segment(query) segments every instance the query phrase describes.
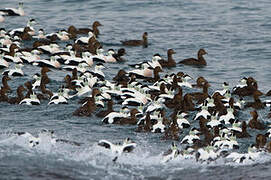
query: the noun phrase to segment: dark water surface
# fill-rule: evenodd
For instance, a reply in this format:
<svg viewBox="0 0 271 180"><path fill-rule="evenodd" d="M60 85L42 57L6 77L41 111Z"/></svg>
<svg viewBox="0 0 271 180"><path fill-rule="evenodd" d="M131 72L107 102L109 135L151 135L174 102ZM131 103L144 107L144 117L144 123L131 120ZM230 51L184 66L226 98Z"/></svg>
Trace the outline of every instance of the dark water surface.
<svg viewBox="0 0 271 180"><path fill-rule="evenodd" d="M242 0L235 1L225 0L193 0L189 1L171 0L135 1L107 0L94 1L80 0L26 0L24 4L26 17L7 17L5 23L0 24L0 26L9 29L23 27L29 18L35 18L38 23L36 29L43 28L46 33L54 32L72 25L79 27L89 27L93 21L98 20L105 26L100 27L101 34L99 41L104 42L104 49L112 48L117 49L121 47L120 40L140 38L144 31L149 32L149 41L151 45L146 50L140 47L132 48L127 48L126 63L106 65L106 79L111 80L114 74L121 68L128 69L127 64L150 59L154 53L159 53L165 58L167 49L172 48L177 52L174 56L176 61L195 56L199 48L205 48L208 53L206 57L208 66L204 68L199 68L179 66L169 70L165 69L163 73L183 71L195 78L203 75L211 84L213 89L221 88L221 83L228 81L232 87L244 76L252 76L258 81L259 89L265 92L271 88L270 80L271 54L270 46L271 42L271 0L260 0L256 1ZM0 145L0 179L145 179L260 179L271 179L271 162L269 156L250 165L223 164L223 162L215 164L203 165L190 160L174 161L167 164L160 164L161 153L169 147L170 142L161 142L159 134L139 134L134 132L134 127L126 127L106 125L101 125L101 119L95 117L87 118L79 118L70 115L78 106L77 99L72 101L67 105L57 105L47 106L48 102L44 102L39 106L32 107L0 103L0 131L26 131L36 134L41 128L54 129L58 137L86 143L79 148L63 145L52 148L44 147L34 150L15 145ZM139 144L134 153L120 158L117 164L111 162L113 157L101 148L97 147L97 142L101 139L108 139L116 142L126 137L130 137ZM26 76L19 78L12 78L9 84L14 89L24 82L31 79L33 74L41 70L27 65L23 67ZM62 82L65 73L55 70L48 74L53 81L50 86L55 92ZM9 7L17 7L17 0L1 0L0 8ZM259 111L261 120L270 121L266 118L267 110ZM250 120L248 111L241 116L244 120ZM253 139L243 144L251 144L255 140Z"/></svg>

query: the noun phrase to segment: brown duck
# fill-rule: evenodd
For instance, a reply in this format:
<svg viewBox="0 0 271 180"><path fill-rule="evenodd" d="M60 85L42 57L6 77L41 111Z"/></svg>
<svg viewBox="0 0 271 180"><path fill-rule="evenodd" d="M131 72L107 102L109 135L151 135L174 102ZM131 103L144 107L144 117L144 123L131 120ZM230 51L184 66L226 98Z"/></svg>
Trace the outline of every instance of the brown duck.
<svg viewBox="0 0 271 180"><path fill-rule="evenodd" d="M104 117L108 115L110 113L114 111L113 108L113 104L114 104L113 100L109 100L107 104L107 109L99 112L95 115L98 117Z"/></svg>
<svg viewBox="0 0 271 180"><path fill-rule="evenodd" d="M139 112L138 110L134 108L135 109L131 109L130 112L130 117L122 118L118 121L115 122L115 124L126 125L136 125L137 123L136 113L137 115Z"/></svg>
<svg viewBox="0 0 271 180"><path fill-rule="evenodd" d="M91 116L94 111L96 110L95 98L99 93L100 95L100 90L96 88L94 88L92 92L92 96L89 98L88 98L86 103L75 111L73 113L74 116Z"/></svg>
<svg viewBox="0 0 271 180"><path fill-rule="evenodd" d="M5 75L2 77L2 81L3 89L4 87L7 93L12 91L11 90L11 89L9 85L8 86L8 81L12 79L7 75Z"/></svg>
<svg viewBox="0 0 271 180"><path fill-rule="evenodd" d="M204 101L205 100L209 97L208 90L208 89L210 86L211 85L207 82L206 81L203 85L202 90L203 88L203 92L202 93L200 92L190 93L190 94L193 98L193 99L197 101L197 104L202 104Z"/></svg>
<svg viewBox="0 0 271 180"><path fill-rule="evenodd" d="M263 93L258 90L258 88L257 81L252 77L248 77L246 81L247 86L240 88L240 87L235 89L233 92L233 94L235 94L241 97L248 96L253 96L256 91L260 96L260 94L263 95Z"/></svg>
<svg viewBox="0 0 271 180"><path fill-rule="evenodd" d="M256 148L264 148L267 141L267 140L266 136L262 134L258 134L256 137L256 145L255 143Z"/></svg>
<svg viewBox="0 0 271 180"><path fill-rule="evenodd" d="M92 29L86 28L79 28L77 31L78 34L88 34L90 31L93 32L94 35L98 38L98 37L100 34L98 27L103 25L98 21L94 21L92 25Z"/></svg>
<svg viewBox="0 0 271 180"><path fill-rule="evenodd" d="M247 102L244 107L247 108L251 107L255 109L261 109L265 108L265 104L261 102L260 98L258 97L262 95L263 94L259 91L254 91L253 95L254 101L255 102Z"/></svg>
<svg viewBox="0 0 271 180"><path fill-rule="evenodd" d="M7 102L8 100L8 96L6 95L7 91L7 89L3 87L1 87L0 92L0 102Z"/></svg>
<svg viewBox="0 0 271 180"><path fill-rule="evenodd" d="M146 81L154 83L160 80L160 78L159 73L164 71L161 69L162 68L158 66L154 68L153 73L154 77L152 78L147 78Z"/></svg>
<svg viewBox="0 0 271 180"><path fill-rule="evenodd" d="M21 85L17 88L17 97L13 97L8 99L8 103L13 104L19 104L24 98L23 91L27 90Z"/></svg>
<svg viewBox="0 0 271 180"><path fill-rule="evenodd" d="M193 84L192 87L199 88L203 88L204 84L208 83L208 81L203 77L201 76L197 78L196 83L197 84Z"/></svg>
<svg viewBox="0 0 271 180"><path fill-rule="evenodd" d="M69 38L71 39L75 39L77 36L77 30L75 26L71 25L71 27L70 25L67 31L69 34Z"/></svg>
<svg viewBox="0 0 271 180"><path fill-rule="evenodd" d="M172 49L168 49L167 54L168 59L166 60L162 59L158 61L162 67L168 67L168 68L172 67L176 67L176 63L174 59L173 58L173 54L175 54L175 51Z"/></svg>
<svg viewBox="0 0 271 180"><path fill-rule="evenodd" d="M48 67L44 66L46 67L42 67L41 72L41 80L44 84L48 84L50 81L50 79L48 77L47 72L50 72L51 71Z"/></svg>
<svg viewBox="0 0 271 180"><path fill-rule="evenodd" d="M144 48L148 47L148 33L146 32L144 32L142 36L142 40L133 40L121 41L122 45L129 46L143 46Z"/></svg>
<svg viewBox="0 0 271 180"><path fill-rule="evenodd" d="M245 121L243 121L242 124L242 132L234 132L234 135L238 138L248 138L252 136L247 132L247 125Z"/></svg>
<svg viewBox="0 0 271 180"><path fill-rule="evenodd" d="M152 125L150 116L150 112L147 112L146 116L144 120L144 123L139 125L137 129L134 131L139 132L150 132L152 128Z"/></svg>
<svg viewBox="0 0 271 180"><path fill-rule="evenodd" d="M198 59L192 58L185 59L179 62L179 64L190 65L197 65L206 66L207 64L203 56L204 55L208 53L203 49L200 49L198 52Z"/></svg>
<svg viewBox="0 0 271 180"><path fill-rule="evenodd" d="M251 111L250 113L252 117L252 118L249 122L249 127L253 129L264 130L265 128L264 124L261 123L258 119L258 115L257 111L253 110L255 111Z"/></svg>

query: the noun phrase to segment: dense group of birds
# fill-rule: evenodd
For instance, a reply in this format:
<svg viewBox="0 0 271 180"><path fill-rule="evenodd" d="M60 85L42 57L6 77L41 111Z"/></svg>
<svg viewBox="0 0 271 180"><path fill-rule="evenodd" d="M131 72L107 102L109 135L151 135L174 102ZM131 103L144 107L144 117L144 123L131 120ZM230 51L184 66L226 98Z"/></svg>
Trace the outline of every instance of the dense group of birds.
<svg viewBox="0 0 271 180"><path fill-rule="evenodd" d="M204 76L194 78L183 72L174 73L175 67L188 65L197 68L204 68L207 64L203 56L208 53L203 49L199 49L197 58L185 59L177 63L172 56L176 53L172 48L167 51L167 59L156 53L151 60L135 64L132 64L124 58L126 52L124 48L118 50L110 49L105 53L99 40L100 32L98 28L103 25L98 21L94 21L92 28L77 28L73 26L48 34L42 29L38 29L38 35L34 28L36 23L35 19L30 19L25 27L16 29L7 30L3 28L0 29L0 68L3 69L0 96L0 103L13 104L40 105L41 103L56 104L66 104L77 100L80 105L71 115L76 116L95 116L104 124L112 124L128 126L133 126L137 133L158 133L162 140L173 141L171 148L164 154L163 163L178 157L193 158L201 162L209 162L222 157L240 163L247 161L253 161L263 154L271 153L271 141L267 141L271 136L271 126L259 119L257 110L270 107L271 101L267 100L263 101L259 97L266 97L271 95L271 91L264 93L259 90L257 82L253 77L243 77L238 84L231 89L227 81L223 83L220 90L214 90L210 93L210 84ZM10 88L8 81L20 81L20 76L24 76L23 66L35 66L40 69L40 73L35 74L32 79L17 87L16 96L12 97L11 93L15 92ZM98 145L108 148L119 155L123 152L131 152L137 145L128 138L122 143L115 144L105 140L98 141ZM47 88L51 80L49 76L51 69L68 72L56 93ZM129 64L130 70L120 69L114 78L106 79L103 70L105 63L109 69L111 63L122 63ZM0 10L0 22L9 16L24 16L23 4L19 3L19 9L6 9ZM135 40L121 41L122 46L140 46L148 49L148 33L144 32L141 40ZM39 144L40 139L26 132L15 132L16 136L23 136L29 140L30 147L34 147ZM255 139L253 144L241 153L238 149L242 146L241 139ZM82 144L71 141L53 138L55 142L67 143L78 146ZM239 114L250 113L252 119L241 119ZM164 74L163 78L160 73L165 69L170 69L173 74ZM32 47L25 47L26 42ZM44 131L52 135L51 131ZM121 108L114 108L115 105ZM60 45L65 43L65 47Z"/></svg>

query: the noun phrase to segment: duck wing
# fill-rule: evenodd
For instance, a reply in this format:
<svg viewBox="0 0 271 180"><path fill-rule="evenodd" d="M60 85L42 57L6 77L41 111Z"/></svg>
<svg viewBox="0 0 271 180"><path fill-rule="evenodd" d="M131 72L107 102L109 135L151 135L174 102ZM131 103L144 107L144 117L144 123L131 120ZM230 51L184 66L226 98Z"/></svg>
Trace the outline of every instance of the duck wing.
<svg viewBox="0 0 271 180"><path fill-rule="evenodd" d="M11 8L9 9L2 9L0 10L0 14L1 14L5 16L19 16L17 15L19 14L15 13L15 9Z"/></svg>
<svg viewBox="0 0 271 180"><path fill-rule="evenodd" d="M198 60L194 58L188 58L186 59L185 59L179 62L178 64L192 65L194 65L198 64Z"/></svg>
<svg viewBox="0 0 271 180"><path fill-rule="evenodd" d="M110 142L106 140L100 140L98 143L98 145L104 147L108 149L112 149L111 148L113 144Z"/></svg>
<svg viewBox="0 0 271 180"><path fill-rule="evenodd" d="M130 143L123 146L123 152L130 152L136 147L136 143Z"/></svg>
<svg viewBox="0 0 271 180"><path fill-rule="evenodd" d="M138 46L143 44L142 40L129 40L127 41L121 41L122 45L129 46Z"/></svg>

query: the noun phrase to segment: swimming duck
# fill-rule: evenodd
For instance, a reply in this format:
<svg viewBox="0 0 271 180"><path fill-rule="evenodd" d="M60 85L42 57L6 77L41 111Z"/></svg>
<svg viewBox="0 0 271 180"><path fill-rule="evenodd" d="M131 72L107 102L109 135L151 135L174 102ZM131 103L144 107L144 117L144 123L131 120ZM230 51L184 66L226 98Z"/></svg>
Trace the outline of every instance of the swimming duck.
<svg viewBox="0 0 271 180"><path fill-rule="evenodd" d="M55 94L51 97L49 102L48 105L53 104L68 104L67 100L69 97L68 93L69 89L63 88L61 88L57 94Z"/></svg>
<svg viewBox="0 0 271 180"><path fill-rule="evenodd" d="M198 112L195 117L194 120L196 120L200 117L202 116L203 117L206 119L209 119L211 116L210 112L208 111L208 107L206 105L207 102L206 101L202 107L201 105L201 111Z"/></svg>
<svg viewBox="0 0 271 180"><path fill-rule="evenodd" d="M59 45L55 43L51 43L48 45L42 45L38 47L38 51L39 50L46 54L53 54L61 52Z"/></svg>
<svg viewBox="0 0 271 180"><path fill-rule="evenodd" d="M12 79L7 75L4 75L2 78L2 85L4 86L2 86L5 90L6 88L6 92L11 92L11 89L9 85L8 86L8 81Z"/></svg>
<svg viewBox="0 0 271 180"><path fill-rule="evenodd" d="M110 63L118 62L122 62L125 60L121 57L126 54L126 52L124 48L120 48L122 49L119 49L117 53L116 53L111 49L108 50L108 56L105 56L105 62Z"/></svg>
<svg viewBox="0 0 271 180"><path fill-rule="evenodd" d="M265 104L261 102L260 98L258 97L262 95L262 93L258 91L255 91L253 94L254 102L247 102L244 107L246 108L251 107L255 109L263 109L265 106Z"/></svg>
<svg viewBox="0 0 271 180"><path fill-rule="evenodd" d="M189 122L185 117L187 114L179 112L177 115L177 121L178 127L182 129L185 128L189 128L190 127L190 123Z"/></svg>
<svg viewBox="0 0 271 180"><path fill-rule="evenodd" d="M95 98L99 93L100 95L100 90L96 88L95 87L92 91L92 96L88 99L86 103L85 103L79 108L75 111L74 110L73 115L78 116L91 116L92 114L96 109Z"/></svg>
<svg viewBox="0 0 271 180"><path fill-rule="evenodd" d="M27 21L27 23L26 27L22 28L19 28L11 30L9 33L11 36L17 36L21 37L24 32L30 34L28 35L33 36L35 33L34 27L33 26L38 23L34 20L36 19L31 19Z"/></svg>
<svg viewBox="0 0 271 180"><path fill-rule="evenodd" d="M185 87L192 88L192 87L191 83L187 82L192 79L188 74L184 74L183 76L182 74L181 81L182 82L178 82L178 85L182 87Z"/></svg>
<svg viewBox="0 0 271 180"><path fill-rule="evenodd" d="M40 105L40 101L37 97L37 95L33 93L33 94L30 95L30 98L24 98L19 104L34 105Z"/></svg>
<svg viewBox="0 0 271 180"><path fill-rule="evenodd" d="M257 81L252 77L248 77L246 80L246 86L240 87L235 89L235 91L233 91L233 94L235 94L241 97L246 96L250 96L254 95L255 91L259 96L263 94L263 93L258 90L258 88Z"/></svg>
<svg viewBox="0 0 271 180"><path fill-rule="evenodd" d="M7 102L8 100L8 96L5 94L7 93L7 89L3 87L1 87L0 90L0 102Z"/></svg>
<svg viewBox="0 0 271 180"><path fill-rule="evenodd" d="M19 2L19 8L17 9L13 8L9 8L1 9L0 12L2 15L9 16L24 16L25 14L23 8L23 2Z"/></svg>
<svg viewBox="0 0 271 180"><path fill-rule="evenodd" d="M5 70L2 74L4 75L13 76L24 76L24 74L21 68L24 66L24 65L20 63L21 64L16 64L14 69Z"/></svg>
<svg viewBox="0 0 271 180"><path fill-rule="evenodd" d="M66 30L62 30L57 33L56 34L59 40L64 41L68 41L69 39L69 34Z"/></svg>
<svg viewBox="0 0 271 180"><path fill-rule="evenodd" d="M104 117L108 115L110 113L114 111L113 108L113 103L114 105L113 100L110 99L107 104L107 110L101 111L96 114L97 117Z"/></svg>
<svg viewBox="0 0 271 180"><path fill-rule="evenodd" d="M234 120L235 122L234 110L230 107L228 108L227 109L227 114L223 115L220 116L219 121L222 122L222 123L227 125L228 124L233 124Z"/></svg>
<svg viewBox="0 0 271 180"><path fill-rule="evenodd" d="M173 54L175 54L175 51L172 49L168 49L167 54L168 59L166 60L163 59L159 60L158 61L162 67L168 67L168 68L172 67L176 67L176 63L174 59L173 58Z"/></svg>
<svg viewBox="0 0 271 180"><path fill-rule="evenodd" d="M128 153L133 151L137 144L132 141L128 138L127 138L122 142L124 143L115 143L117 144L112 143L107 140L100 140L98 143L98 145L103 147L107 149L110 149L113 154L117 155L118 156L114 158L113 161L116 161L117 157L121 155L123 153Z"/></svg>
<svg viewBox="0 0 271 180"><path fill-rule="evenodd" d="M118 121L122 118L124 117L128 117L129 115L128 110L129 112L128 108L124 107L119 111L121 112L113 112L109 113L106 117L102 119L102 122L106 124L113 124Z"/></svg>
<svg viewBox="0 0 271 180"><path fill-rule="evenodd" d="M216 92L223 96L227 93L226 92L230 91L229 90L229 84L226 82L225 82L222 84L223 90L218 90L213 93L217 93Z"/></svg>
<svg viewBox="0 0 271 180"><path fill-rule="evenodd" d="M153 71L153 76L155 76L150 78L150 77L147 78L146 81L154 83L160 80L159 72L163 72L163 69L162 71L161 67L158 66L154 68Z"/></svg>
<svg viewBox="0 0 271 180"><path fill-rule="evenodd" d="M103 25L98 21L94 21L92 25L92 29L86 28L79 28L77 31L78 34L89 34L87 33L92 32L98 39L98 37L100 34L98 27Z"/></svg>
<svg viewBox="0 0 271 180"><path fill-rule="evenodd" d="M148 46L148 33L146 32L144 32L142 36L142 40L133 40L121 41L122 45L129 46L144 46L142 47L147 48Z"/></svg>
<svg viewBox="0 0 271 180"><path fill-rule="evenodd" d="M23 63L27 63L31 64L35 61L41 58L40 57L39 54L41 53L37 50L35 49L30 52L24 51L21 52L22 56L21 54L20 59L21 59Z"/></svg>
<svg viewBox="0 0 271 180"><path fill-rule="evenodd" d="M61 66L59 62L57 61L56 56L52 56L51 55L50 60L46 59L41 60L37 60L32 64L34 65L42 67L43 67L47 66L46 67L59 69Z"/></svg>
<svg viewBox="0 0 271 180"><path fill-rule="evenodd" d="M135 109L131 109L130 112L130 117L123 117L119 119L120 120L114 122L114 124L127 125L127 124L132 125L136 125L137 123L136 113L137 115L139 112L138 110L134 108Z"/></svg>
<svg viewBox="0 0 271 180"><path fill-rule="evenodd" d="M204 55L208 53L203 49L200 49L198 52L198 59L192 58L185 59L179 62L179 64L190 65L204 66L208 65L207 64L203 56Z"/></svg>
<svg viewBox="0 0 271 180"><path fill-rule="evenodd" d="M258 118L258 114L256 110L252 111L250 113L252 117L251 121L250 119L248 126L249 124L249 127L253 129L264 130L265 128L264 124L259 121Z"/></svg>
<svg viewBox="0 0 271 180"><path fill-rule="evenodd" d="M41 75L35 74L33 77L35 81L33 84L33 88L35 88L39 86L40 86L41 82L41 80L44 84L48 84L50 81L49 77L48 77L47 73L51 71L47 66L45 66L41 68Z"/></svg>
<svg viewBox="0 0 271 180"><path fill-rule="evenodd" d="M165 123L163 117L159 116L157 120L157 123L153 125L152 130L152 132L157 133L161 133L165 132L165 129L166 127L164 123Z"/></svg>
<svg viewBox="0 0 271 180"><path fill-rule="evenodd" d="M88 44L89 40L93 35L94 37L94 34L92 32L88 32L88 37L81 37L77 39L76 39L75 43L82 44L88 45L86 44Z"/></svg>
<svg viewBox="0 0 271 180"><path fill-rule="evenodd" d="M162 139L170 140L174 140L179 141L179 134L180 130L177 120L177 116L172 117L172 123L171 121L170 126L168 121L165 117L165 115L162 115L163 119L163 123L167 126L169 125L169 127L165 129L164 134L165 134L163 138Z"/></svg>
<svg viewBox="0 0 271 180"><path fill-rule="evenodd" d="M223 136L215 137L212 142L213 146L220 149L229 149L227 150L238 149L239 147L239 145L237 141L235 136L232 135L229 137L227 135Z"/></svg>
<svg viewBox="0 0 271 180"><path fill-rule="evenodd" d="M197 104L200 104L204 102L204 100L205 100L209 97L208 90L208 89L211 85L207 82L208 83L204 83L202 88L202 92L198 92L190 93L188 94L192 96L194 100L197 100Z"/></svg>
<svg viewBox="0 0 271 180"><path fill-rule="evenodd" d="M162 162L165 163L176 158L180 153L180 149L179 151L176 144L175 143L175 142L172 142L171 148L167 151L168 152L163 153L163 157Z"/></svg>
<svg viewBox="0 0 271 180"><path fill-rule="evenodd" d="M266 135L261 134L257 134L256 138L256 142L255 147L259 149L260 148L264 148L267 141Z"/></svg>
<svg viewBox="0 0 271 180"><path fill-rule="evenodd" d="M193 143L197 140L200 140L200 138L198 134L199 134L199 131L195 128L191 128L191 130L190 130L188 135L187 135L182 139L181 144L191 144L189 145L195 144Z"/></svg>
<svg viewBox="0 0 271 180"><path fill-rule="evenodd" d="M144 123L139 122L141 123L139 124L137 130L136 128L136 132L150 132L152 128L151 118L150 115L152 113L148 112L147 113L144 119Z"/></svg>
<svg viewBox="0 0 271 180"><path fill-rule="evenodd" d="M248 147L247 153L243 153L233 152L229 154L226 158L231 160L237 163L245 163L249 162L254 161L258 158L261 152L257 150L257 149L254 145Z"/></svg>
<svg viewBox="0 0 271 180"><path fill-rule="evenodd" d="M41 39L46 39L45 33L43 29L39 29L38 34L37 36L32 36L32 38Z"/></svg>
<svg viewBox="0 0 271 180"><path fill-rule="evenodd" d="M252 136L247 132L247 125L245 121L243 121L241 127L241 132L239 131L233 131L234 135L238 138L247 138Z"/></svg>
<svg viewBox="0 0 271 180"><path fill-rule="evenodd" d="M206 162L212 161L218 158L219 154L216 152L215 147L211 146L206 146L206 147L198 149L198 150L195 156L196 156L196 160L202 162L208 161Z"/></svg>
<svg viewBox="0 0 271 180"><path fill-rule="evenodd" d="M215 114L211 116L211 120L209 122L208 121L206 126L209 128L212 128L217 127L215 126L222 127L223 126L220 121L219 122L217 115L218 117L218 112L217 114L213 113Z"/></svg>
<svg viewBox="0 0 271 180"><path fill-rule="evenodd" d="M13 104L19 104L24 98L23 91L27 90L21 85L17 88L17 92L16 90L17 94L17 97L13 97L8 99L8 103Z"/></svg>

